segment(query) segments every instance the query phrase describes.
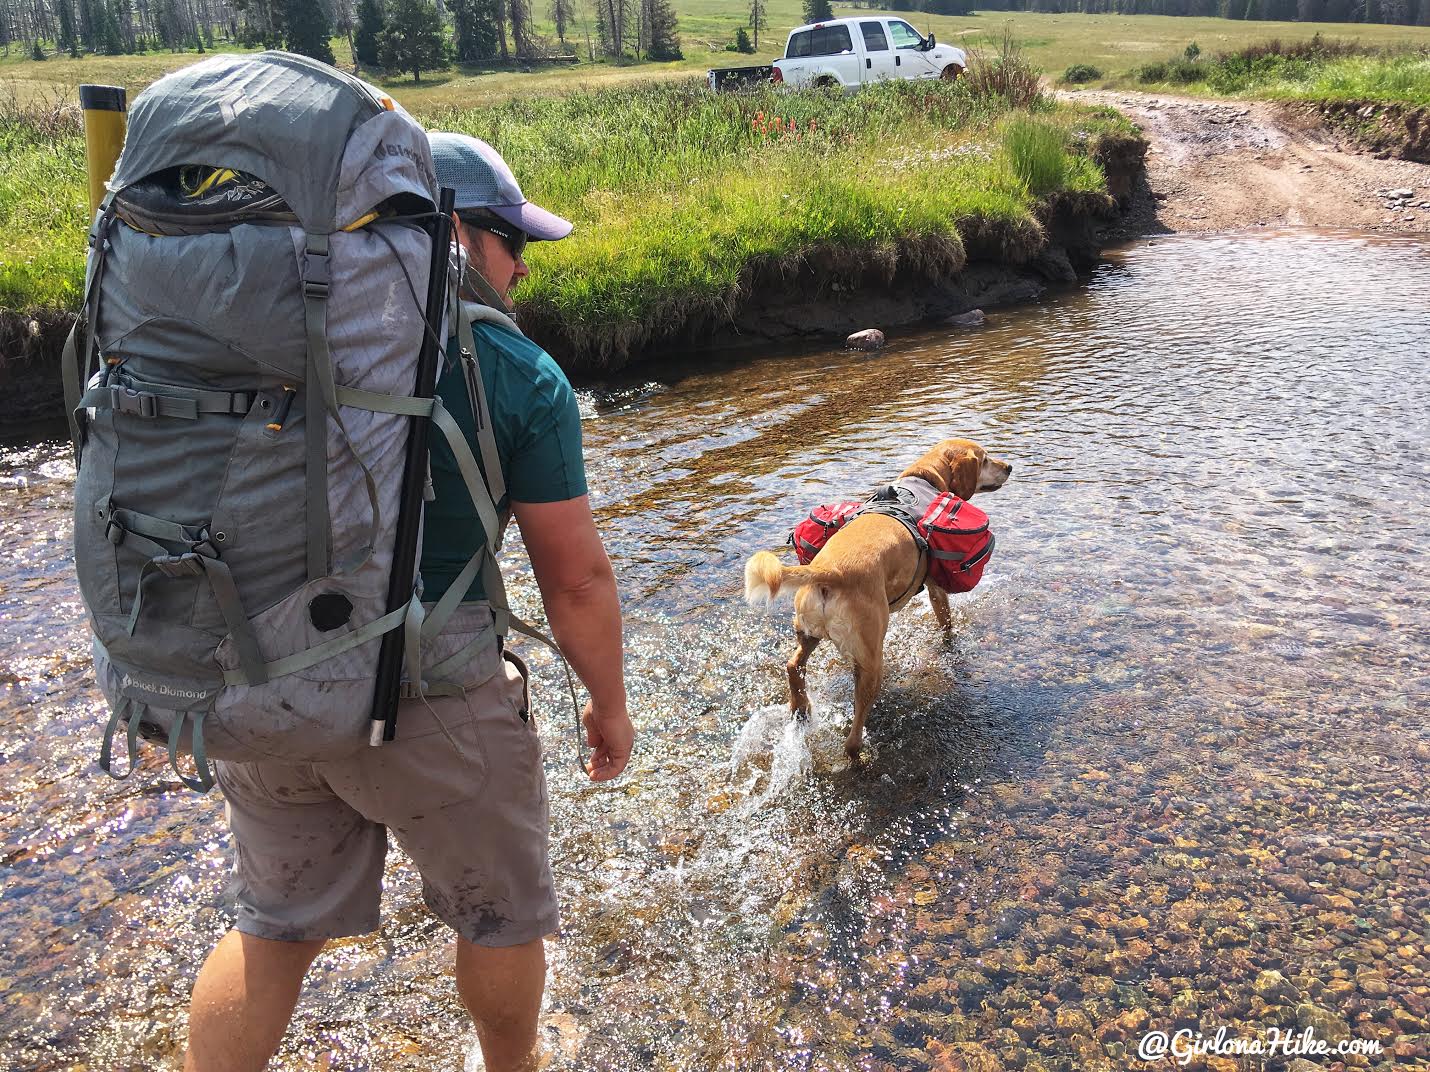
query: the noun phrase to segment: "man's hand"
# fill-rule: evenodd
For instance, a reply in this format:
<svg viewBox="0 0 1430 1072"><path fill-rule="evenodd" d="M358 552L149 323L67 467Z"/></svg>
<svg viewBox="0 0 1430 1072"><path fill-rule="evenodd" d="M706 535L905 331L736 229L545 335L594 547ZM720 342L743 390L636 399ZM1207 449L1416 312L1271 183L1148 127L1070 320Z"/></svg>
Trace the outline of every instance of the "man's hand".
<svg viewBox="0 0 1430 1072"><path fill-rule="evenodd" d="M587 766L587 774L593 782L602 782L614 779L624 771L632 752L634 737L634 728L626 711L622 709L613 713L599 710L589 701L582 716L587 744L594 749Z"/></svg>

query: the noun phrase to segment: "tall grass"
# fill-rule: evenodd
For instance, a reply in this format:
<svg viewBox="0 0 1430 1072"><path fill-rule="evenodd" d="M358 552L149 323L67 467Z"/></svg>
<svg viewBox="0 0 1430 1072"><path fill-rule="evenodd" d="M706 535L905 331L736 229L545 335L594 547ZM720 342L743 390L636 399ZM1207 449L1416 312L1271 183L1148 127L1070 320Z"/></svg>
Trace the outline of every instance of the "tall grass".
<svg viewBox="0 0 1430 1072"><path fill-rule="evenodd" d="M88 213L83 141L78 109L53 103L20 107L13 98L0 99L0 310L71 309L78 305L82 283Z"/></svg>
<svg viewBox="0 0 1430 1072"><path fill-rule="evenodd" d="M1036 108L1044 103L1040 71L1026 59L1021 44L1007 28L990 48L974 47L969 50L970 67L963 80L972 94L980 98L1000 102L1007 108Z"/></svg>
<svg viewBox="0 0 1430 1072"><path fill-rule="evenodd" d="M903 267L941 276L963 265L962 234L1000 231L1006 248L1035 249L1042 237L1036 214L1041 200L1060 191L1101 194L1103 176L1089 159L1098 133L1127 136L1127 123L1109 114L1037 101L1038 115L1010 109L1007 98L961 83L891 83L851 96L775 91L716 95L692 81L506 102L486 109L440 109L421 117L429 128L469 132L492 142L511 164L528 196L576 222L571 239L529 247L532 276L516 297L531 314L576 346L598 354L618 353L696 314L727 314L763 279L796 273L810 264L844 263L849 272L877 271L890 278ZM0 309L73 308L79 299L86 221L82 139L71 127L50 135L22 115L0 112L0 252Z"/></svg>
<svg viewBox="0 0 1430 1072"><path fill-rule="evenodd" d="M1067 150L1068 136L1066 131L1053 123L1030 116L1013 116L1002 124L1003 146L1013 173L1021 180L1031 195L1041 197L1064 187L1073 161Z"/></svg>

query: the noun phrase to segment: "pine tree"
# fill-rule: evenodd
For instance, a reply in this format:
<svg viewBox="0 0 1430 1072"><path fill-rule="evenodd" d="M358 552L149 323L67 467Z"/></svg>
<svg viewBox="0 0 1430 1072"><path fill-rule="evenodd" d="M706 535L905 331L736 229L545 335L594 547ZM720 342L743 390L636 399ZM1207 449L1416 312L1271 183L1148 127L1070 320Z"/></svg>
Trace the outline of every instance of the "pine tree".
<svg viewBox="0 0 1430 1072"><path fill-rule="evenodd" d="M750 26L753 31L753 38L755 50L759 50L759 31L768 25L768 21L766 9L766 0L751 0L750 11Z"/></svg>
<svg viewBox="0 0 1430 1072"><path fill-rule="evenodd" d="M58 30L58 45L60 49L69 53L72 58L79 58L80 54L74 22L74 16L71 10L69 0L56 0L57 6Z"/></svg>
<svg viewBox="0 0 1430 1072"><path fill-rule="evenodd" d="M669 0L644 0L644 21L648 43L647 56L651 60L664 62L683 59L677 27L677 17Z"/></svg>
<svg viewBox="0 0 1430 1072"><path fill-rule="evenodd" d="M494 18L500 59L503 64L509 63L510 59L507 42L506 27L507 8L505 0L483 0L489 4L491 13Z"/></svg>
<svg viewBox="0 0 1430 1072"><path fill-rule="evenodd" d="M550 17L555 25L559 39L564 49L566 44L565 35L568 26L574 23L576 16L574 0L552 0L549 11Z"/></svg>
<svg viewBox="0 0 1430 1072"><path fill-rule="evenodd" d="M597 10L597 28L603 52L611 58L618 59L625 55L628 38L629 0L596 0Z"/></svg>
<svg viewBox="0 0 1430 1072"><path fill-rule="evenodd" d="M96 17L101 24L97 32L97 38L102 52L106 55L113 56L125 54L125 44L117 18L111 6L107 3L97 2L94 9Z"/></svg>
<svg viewBox="0 0 1430 1072"><path fill-rule="evenodd" d="M448 0L448 5L453 12L455 28L454 41L456 58L459 62L472 63L493 61L499 55L498 28L494 0Z"/></svg>
<svg viewBox="0 0 1430 1072"><path fill-rule="evenodd" d="M817 23L834 19L830 0L804 0L804 15L806 23Z"/></svg>
<svg viewBox="0 0 1430 1072"><path fill-rule="evenodd" d="M308 56L332 65L336 62L330 44L331 31L327 15L318 0L286 0L285 17L286 47L288 51Z"/></svg>
<svg viewBox="0 0 1430 1072"><path fill-rule="evenodd" d="M532 53L532 47L529 30L531 18L527 0L507 0L511 27L511 34L515 55L519 60L529 58Z"/></svg>
<svg viewBox="0 0 1430 1072"><path fill-rule="evenodd" d="M382 66L392 71L411 71L415 82L420 82L420 70L440 70L448 65L448 47L441 16L432 0L394 0L388 13L387 25L379 37L379 50Z"/></svg>
<svg viewBox="0 0 1430 1072"><path fill-rule="evenodd" d="M381 64L379 38L385 28L385 19L381 0L360 0L357 12L357 27L354 38L354 51L355 59L359 65L369 68L376 68Z"/></svg>

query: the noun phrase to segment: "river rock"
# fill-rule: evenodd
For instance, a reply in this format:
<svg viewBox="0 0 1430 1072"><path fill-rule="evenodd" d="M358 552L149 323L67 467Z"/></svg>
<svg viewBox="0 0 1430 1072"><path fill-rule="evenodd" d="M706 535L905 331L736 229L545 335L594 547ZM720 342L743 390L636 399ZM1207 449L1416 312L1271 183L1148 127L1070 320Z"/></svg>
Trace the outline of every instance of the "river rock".
<svg viewBox="0 0 1430 1072"><path fill-rule="evenodd" d="M1196 993L1189 987L1179 991L1171 1003L1170 1013L1173 1023L1180 1027L1196 1025L1198 1019L1199 1011L1199 1003Z"/></svg>
<svg viewBox="0 0 1430 1072"><path fill-rule="evenodd" d="M1314 891L1303 877L1292 873L1282 873L1271 876L1270 881L1275 888L1289 899L1301 903L1309 902L1314 895Z"/></svg>
<svg viewBox="0 0 1430 1072"><path fill-rule="evenodd" d="M1350 1029L1345 1019L1331 1011L1309 1003L1304 1003L1296 1007L1296 1017L1297 1027L1303 1030L1310 1029L1315 1038L1326 1042L1333 1047L1338 1043L1350 1037Z"/></svg>
<svg viewBox="0 0 1430 1072"><path fill-rule="evenodd" d="M1076 1035L1091 1036L1093 1032L1092 1022L1085 1012L1074 1007L1062 1007L1057 1010L1055 1018L1055 1024L1059 1031L1065 1035Z"/></svg>
<svg viewBox="0 0 1430 1072"><path fill-rule="evenodd" d="M929 1041L926 1053L935 1059L935 1068L963 1069L967 1072L1003 1072L1004 1066L993 1054L980 1044L969 1041L959 1042L949 1045L937 1040Z"/></svg>
<svg viewBox="0 0 1430 1072"><path fill-rule="evenodd" d="M1356 981L1358 986L1362 993L1369 997L1384 997L1388 995L1390 990L1389 986L1383 975L1373 971L1357 974Z"/></svg>
<svg viewBox="0 0 1430 1072"><path fill-rule="evenodd" d="M871 328L855 332L846 338L846 348L870 351L881 349L885 344L885 336L882 330Z"/></svg>
<svg viewBox="0 0 1430 1072"><path fill-rule="evenodd" d="M1297 988L1278 971L1268 970L1260 973L1252 985L1253 993L1268 1005L1293 1004L1299 1002L1301 995Z"/></svg>
<svg viewBox="0 0 1430 1072"><path fill-rule="evenodd" d="M986 317L982 309L975 308L966 312L947 317L945 323L950 326L969 327L982 326L986 321Z"/></svg>

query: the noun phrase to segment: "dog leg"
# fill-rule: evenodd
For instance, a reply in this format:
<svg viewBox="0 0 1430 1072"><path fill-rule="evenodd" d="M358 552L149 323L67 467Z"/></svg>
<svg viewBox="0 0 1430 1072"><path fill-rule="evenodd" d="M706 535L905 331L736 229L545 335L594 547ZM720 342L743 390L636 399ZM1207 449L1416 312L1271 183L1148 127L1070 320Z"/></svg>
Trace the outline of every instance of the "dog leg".
<svg viewBox="0 0 1430 1072"><path fill-rule="evenodd" d="M855 663L854 667L855 689L855 707L853 724L845 744L845 751L852 762L857 762L862 746L865 722L868 712L878 695L882 680L882 654L872 660L872 665L866 666Z"/></svg>
<svg viewBox="0 0 1430 1072"><path fill-rule="evenodd" d="M790 707L797 720L803 721L808 717L809 703L806 688L805 668L810 656L819 643L821 638L802 633L796 628L798 648L787 664L787 671L790 693Z"/></svg>
<svg viewBox="0 0 1430 1072"><path fill-rule="evenodd" d="M927 588L931 606L938 625L946 641L952 638L952 621L950 607L947 593L940 589L930 584Z"/></svg>

